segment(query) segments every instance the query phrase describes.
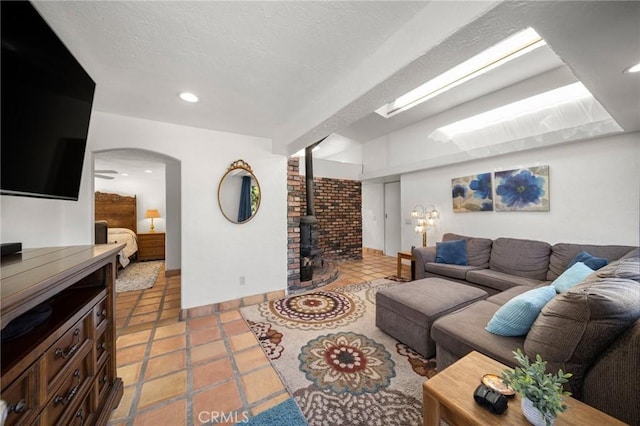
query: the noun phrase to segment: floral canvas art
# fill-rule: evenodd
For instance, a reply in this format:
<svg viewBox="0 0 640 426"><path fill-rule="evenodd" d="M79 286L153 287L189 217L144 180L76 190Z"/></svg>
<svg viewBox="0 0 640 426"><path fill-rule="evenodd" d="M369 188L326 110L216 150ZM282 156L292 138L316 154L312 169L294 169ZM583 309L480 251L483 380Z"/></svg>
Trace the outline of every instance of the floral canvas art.
<svg viewBox="0 0 640 426"><path fill-rule="evenodd" d="M493 190L491 173L482 173L480 174L452 179L452 189L453 211L456 212L493 211Z"/></svg>
<svg viewBox="0 0 640 426"><path fill-rule="evenodd" d="M496 199L495 201L496 211L550 211L549 194L549 166L537 166L535 167L495 172L496 190Z"/></svg>

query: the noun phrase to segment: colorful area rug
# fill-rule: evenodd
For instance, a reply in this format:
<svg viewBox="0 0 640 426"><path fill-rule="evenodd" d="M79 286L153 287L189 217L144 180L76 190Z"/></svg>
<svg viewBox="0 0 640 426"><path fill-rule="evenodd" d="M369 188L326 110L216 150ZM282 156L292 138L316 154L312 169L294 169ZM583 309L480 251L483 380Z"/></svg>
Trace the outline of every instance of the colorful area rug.
<svg viewBox="0 0 640 426"><path fill-rule="evenodd" d="M385 279L324 291L319 290L244 308L240 311L310 425L422 425L422 384L426 379L436 374L435 359L426 360L414 351L387 335L375 326L375 295L378 290L404 284Z"/></svg>
<svg viewBox="0 0 640 426"><path fill-rule="evenodd" d="M164 261L148 261L146 262L138 262L132 263L118 273L116 280L116 293L139 290L153 287Z"/></svg>

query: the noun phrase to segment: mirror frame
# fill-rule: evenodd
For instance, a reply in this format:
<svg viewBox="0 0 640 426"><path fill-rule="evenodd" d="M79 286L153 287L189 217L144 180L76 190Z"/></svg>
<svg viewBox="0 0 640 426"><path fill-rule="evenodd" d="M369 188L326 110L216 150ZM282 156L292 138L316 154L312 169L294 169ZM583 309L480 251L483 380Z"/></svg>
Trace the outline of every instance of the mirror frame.
<svg viewBox="0 0 640 426"><path fill-rule="evenodd" d="M259 182L256 176L255 176L251 167L248 163L241 159L232 162L225 173L220 180L218 187L218 202L220 210L224 217L230 222L236 224L243 224L252 220L258 213L261 202L262 194ZM227 176L237 170L244 170L250 175L258 188L259 197L258 198L255 212L247 219L240 222L229 217L222 206L221 195L222 186Z"/></svg>

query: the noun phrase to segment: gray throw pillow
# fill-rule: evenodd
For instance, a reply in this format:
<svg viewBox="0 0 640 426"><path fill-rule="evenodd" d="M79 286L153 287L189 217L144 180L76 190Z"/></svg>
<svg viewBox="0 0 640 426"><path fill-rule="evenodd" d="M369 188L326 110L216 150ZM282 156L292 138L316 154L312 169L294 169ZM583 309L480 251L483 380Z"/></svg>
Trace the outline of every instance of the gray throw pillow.
<svg viewBox="0 0 640 426"><path fill-rule="evenodd" d="M599 278L594 276L586 281L557 296L546 305L534 323L525 340L524 347L525 353L532 359L539 353L547 363L548 371L556 372L559 368L574 375L566 387L579 399L585 374L594 361L602 354L618 336L640 318L640 283L631 280L618 278Z"/></svg>

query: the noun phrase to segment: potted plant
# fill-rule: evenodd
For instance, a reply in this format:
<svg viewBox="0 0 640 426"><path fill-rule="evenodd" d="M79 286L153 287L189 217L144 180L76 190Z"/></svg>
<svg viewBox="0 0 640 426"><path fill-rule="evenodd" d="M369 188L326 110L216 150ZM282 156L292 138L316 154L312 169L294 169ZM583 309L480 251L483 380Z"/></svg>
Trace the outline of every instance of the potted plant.
<svg viewBox="0 0 640 426"><path fill-rule="evenodd" d="M556 374L546 373L547 362L538 354L534 363L530 362L529 358L519 349L513 353L520 366L512 370L508 368L502 372L502 378L505 384L509 385L522 396L521 410L529 422L537 426L542 425L549 426L553 424L557 414L566 411L563 395L571 395L571 393L563 390L563 386L573 374L559 370Z"/></svg>

